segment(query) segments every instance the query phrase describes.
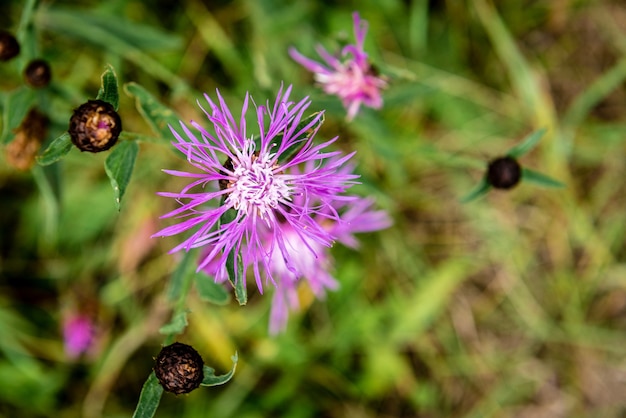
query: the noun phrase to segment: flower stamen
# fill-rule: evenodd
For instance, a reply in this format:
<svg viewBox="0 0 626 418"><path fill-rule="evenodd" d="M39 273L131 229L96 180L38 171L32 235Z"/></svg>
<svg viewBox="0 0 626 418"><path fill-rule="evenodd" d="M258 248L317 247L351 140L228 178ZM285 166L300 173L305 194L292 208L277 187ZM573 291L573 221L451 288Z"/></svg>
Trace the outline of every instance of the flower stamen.
<svg viewBox="0 0 626 418"><path fill-rule="evenodd" d="M272 156L268 154L260 155L259 152L254 152L254 143L250 139L247 148L250 153L244 153L243 161L230 161L232 174L230 181L220 180L220 187L231 189L226 202L245 215L258 215L262 220L267 220L267 215L278 206L279 201L290 200L291 190L279 173L279 168L272 160ZM226 160L225 168L231 168L226 166L230 162Z"/></svg>

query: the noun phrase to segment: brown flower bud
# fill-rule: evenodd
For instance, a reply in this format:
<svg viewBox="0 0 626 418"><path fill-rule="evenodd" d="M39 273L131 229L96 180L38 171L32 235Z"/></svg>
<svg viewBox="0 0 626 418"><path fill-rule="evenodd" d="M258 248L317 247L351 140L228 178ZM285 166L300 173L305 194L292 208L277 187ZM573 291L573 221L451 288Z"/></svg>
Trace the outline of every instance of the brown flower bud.
<svg viewBox="0 0 626 418"><path fill-rule="evenodd" d="M0 61L6 61L10 60L18 55L20 51L20 46L16 38L10 33L6 31L2 30L0 33Z"/></svg>
<svg viewBox="0 0 626 418"><path fill-rule="evenodd" d="M157 357L154 369L156 376L164 390L176 394L188 393L197 388L203 380L204 376L203 369L204 363L198 352L190 346L182 343L177 342L163 348Z"/></svg>
<svg viewBox="0 0 626 418"><path fill-rule="evenodd" d="M20 125L15 131L15 138L5 147L5 152L7 163L20 170L27 170L33 166L37 154L40 148L41 144L46 138L49 121L46 115L33 108L28 113Z"/></svg>
<svg viewBox="0 0 626 418"><path fill-rule="evenodd" d="M50 83L51 77L51 69L49 65L45 60L41 59L35 59L30 62L27 66L24 71L24 76L26 83L30 86L34 88L39 88L46 87Z"/></svg>
<svg viewBox="0 0 626 418"><path fill-rule="evenodd" d="M91 100L83 104L76 109L71 117L68 131L73 144L81 150L95 153L107 150L113 146L117 141L122 129L122 125L121 120L118 114L110 103L100 100Z"/></svg>
<svg viewBox="0 0 626 418"><path fill-rule="evenodd" d="M517 161L513 158L508 156L501 157L494 160L489 163L486 177L489 184L495 188L502 189L509 189L515 186L520 181L522 172L521 167Z"/></svg>

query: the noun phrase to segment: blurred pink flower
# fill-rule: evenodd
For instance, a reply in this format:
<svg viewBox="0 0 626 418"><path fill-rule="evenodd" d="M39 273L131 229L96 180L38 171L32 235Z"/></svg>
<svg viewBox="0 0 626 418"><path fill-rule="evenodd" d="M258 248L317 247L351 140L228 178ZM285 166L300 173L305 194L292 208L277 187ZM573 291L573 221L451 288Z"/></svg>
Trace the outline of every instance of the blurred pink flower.
<svg viewBox="0 0 626 418"><path fill-rule="evenodd" d="M80 314L73 313L65 316L63 323L63 335L66 355L71 358L76 358L90 350L94 344L96 331L94 323L88 316Z"/></svg>
<svg viewBox="0 0 626 418"><path fill-rule="evenodd" d="M334 263L329 248L321 245L311 240L301 239L296 231L286 226L283 236L284 240L283 244L289 256L289 266L282 257L272 257L270 261L271 274L275 281L275 287L270 315L269 329L271 334L278 334L286 329L289 312L299 309L299 299L297 293L297 288L303 281L307 284L317 299L323 299L327 290L336 290L340 285L331 273ZM341 213L338 221L319 213L316 221L342 244L352 248L358 248L359 243L354 234L364 232L370 232L387 228L392 224L391 220L385 211L372 209L374 203L371 199L363 198L358 198L336 206L336 210ZM266 238L268 246L274 245L272 238L269 234Z"/></svg>
<svg viewBox="0 0 626 418"><path fill-rule="evenodd" d="M363 44L368 26L367 21L361 20L358 12L354 12L353 16L356 44L348 44L341 51L342 60L332 55L321 45L316 46L316 50L325 63L323 64L302 55L293 47L289 49L289 53L292 58L308 70L314 73L314 79L327 94L338 96L347 110L347 120L352 120L358 112L361 104L376 109L381 108L383 103L381 91L388 86L386 78L379 75L371 65L363 48Z"/></svg>

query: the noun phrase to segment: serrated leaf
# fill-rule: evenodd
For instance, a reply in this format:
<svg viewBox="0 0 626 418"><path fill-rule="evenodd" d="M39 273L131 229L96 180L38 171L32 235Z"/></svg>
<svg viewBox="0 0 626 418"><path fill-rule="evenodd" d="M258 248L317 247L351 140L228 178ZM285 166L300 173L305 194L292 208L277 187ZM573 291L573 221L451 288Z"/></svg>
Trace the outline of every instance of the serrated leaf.
<svg viewBox="0 0 626 418"><path fill-rule="evenodd" d="M543 128L530 134L522 140L522 142L517 145L513 147L505 154L516 159L524 155L532 149L538 142L545 133L547 129Z"/></svg>
<svg viewBox="0 0 626 418"><path fill-rule="evenodd" d="M201 384L203 386L212 386L221 385L229 381L233 376L236 370L238 359L237 352L230 358L233 362L233 366L231 370L227 373L223 375L217 376L215 374L215 370L205 365L203 369L204 374L204 378Z"/></svg>
<svg viewBox="0 0 626 418"><path fill-rule="evenodd" d="M179 334L186 328L188 324L187 317L187 311L183 311L176 314L168 324L164 325L159 329L159 333L166 335L175 334Z"/></svg>
<svg viewBox="0 0 626 418"><path fill-rule="evenodd" d="M118 110L119 102L118 80L113 67L109 64L104 72L101 77L101 86L98 92L96 99L105 101L109 103L113 106L116 111Z"/></svg>
<svg viewBox="0 0 626 418"><path fill-rule="evenodd" d="M1 142L6 143L10 142L14 137L13 132L20 124L24 119L29 111L35 103L36 95L33 89L22 87L8 93L7 92L4 98L3 111L3 126Z"/></svg>
<svg viewBox="0 0 626 418"><path fill-rule="evenodd" d="M467 203L477 199L483 196L489 191L491 187L484 177L477 186L473 190L459 200L462 203Z"/></svg>
<svg viewBox="0 0 626 418"><path fill-rule="evenodd" d="M163 391L163 389L153 371L149 376L143 386L138 403L132 417L135 418L152 418L158 408Z"/></svg>
<svg viewBox="0 0 626 418"><path fill-rule="evenodd" d="M158 101L155 97L139 84L132 82L124 85L125 92L136 99L136 106L139 112L142 116L155 132L163 138L170 138L172 135L168 125L175 126L179 125L180 118L169 108Z"/></svg>
<svg viewBox="0 0 626 418"><path fill-rule="evenodd" d="M558 188L562 188L566 185L548 176L543 174L527 168L522 168L522 181L529 182L541 186L545 187Z"/></svg>
<svg viewBox="0 0 626 418"><path fill-rule="evenodd" d="M121 201L131 177L135 162L139 149L138 143L132 141L122 141L116 145L105 161L105 171L110 180L115 195L115 199L118 211L121 209Z"/></svg>
<svg viewBox="0 0 626 418"><path fill-rule="evenodd" d="M200 272L195 275L195 285L201 300L213 303L217 305L226 305L230 299L230 295L223 285L215 282L211 277L201 272Z"/></svg>
<svg viewBox="0 0 626 418"><path fill-rule="evenodd" d="M38 164L44 166L49 165L61 159L71 150L72 146L71 138L68 132L66 132L51 142L47 148L39 155L36 158Z"/></svg>

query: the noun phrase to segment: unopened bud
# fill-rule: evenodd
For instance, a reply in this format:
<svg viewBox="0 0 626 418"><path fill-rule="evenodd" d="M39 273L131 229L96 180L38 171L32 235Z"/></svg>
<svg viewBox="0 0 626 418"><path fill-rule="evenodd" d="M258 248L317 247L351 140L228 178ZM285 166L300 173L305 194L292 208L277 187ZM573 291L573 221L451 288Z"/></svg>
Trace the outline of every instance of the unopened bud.
<svg viewBox="0 0 626 418"><path fill-rule="evenodd" d="M73 144L81 150L95 153L107 150L113 146L117 141L122 129L122 125L121 120L118 114L110 103L100 100L91 100L83 104L76 109L71 117L68 131Z"/></svg>
<svg viewBox="0 0 626 418"><path fill-rule="evenodd" d="M514 158L507 156L501 157L494 160L489 163L486 178L487 176L487 182L493 187L499 189L509 189L515 186L520 181L522 172L521 166L519 164Z"/></svg>
<svg viewBox="0 0 626 418"><path fill-rule="evenodd" d="M46 87L50 83L51 77L51 69L49 65L45 60L41 59L35 59L30 62L27 66L24 71L24 77L27 84L34 88L39 88Z"/></svg>
<svg viewBox="0 0 626 418"><path fill-rule="evenodd" d="M199 387L204 377L203 369L204 365L202 358L197 351L190 346L182 343L177 342L163 348L156 359L156 363L154 369L156 376L164 390L176 394L188 393Z"/></svg>
<svg viewBox="0 0 626 418"><path fill-rule="evenodd" d="M6 61L10 60L18 55L20 51L20 46L16 38L10 33L6 31L2 30L0 33L0 61Z"/></svg>

